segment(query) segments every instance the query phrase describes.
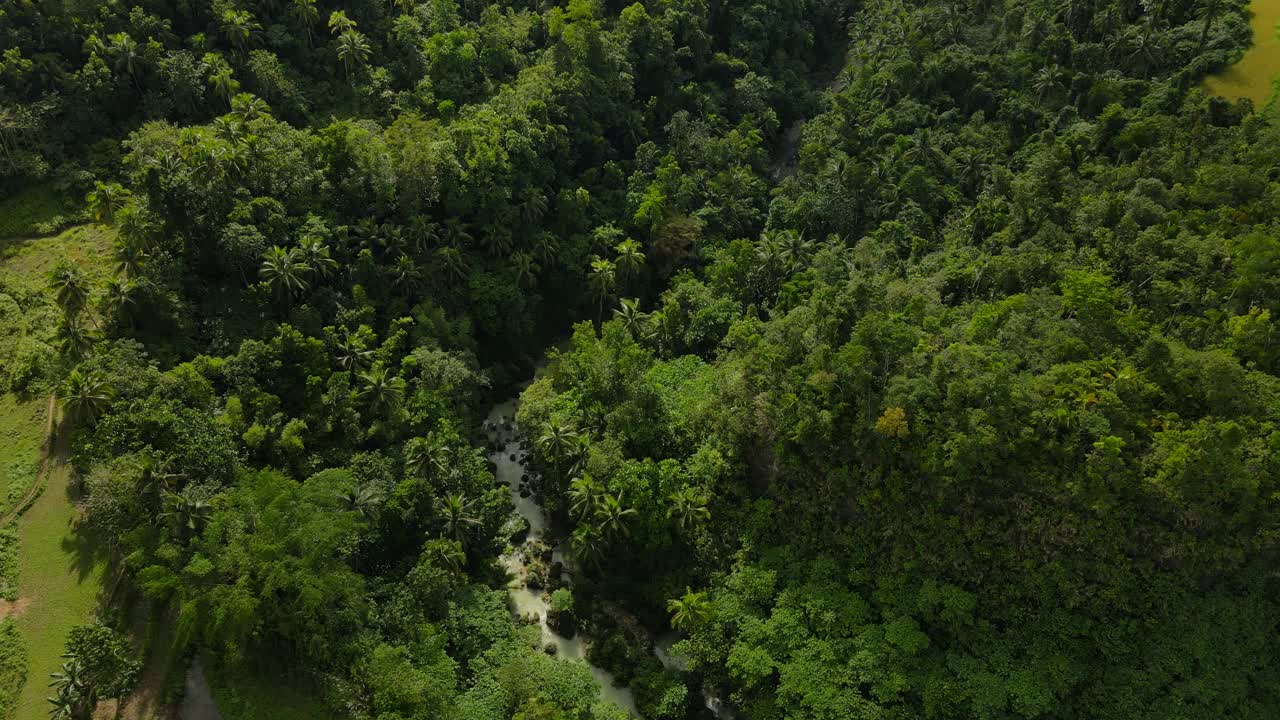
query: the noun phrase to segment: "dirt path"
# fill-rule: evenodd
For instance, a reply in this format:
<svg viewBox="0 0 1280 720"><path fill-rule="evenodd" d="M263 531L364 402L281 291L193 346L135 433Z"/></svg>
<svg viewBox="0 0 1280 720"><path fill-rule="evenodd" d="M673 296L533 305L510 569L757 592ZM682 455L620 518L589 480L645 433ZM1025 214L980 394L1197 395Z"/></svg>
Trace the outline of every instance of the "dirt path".
<svg viewBox="0 0 1280 720"><path fill-rule="evenodd" d="M39 493L48 470L52 447L51 439L53 426L56 414L56 395L50 394L46 414L46 424L43 443L43 451L40 465L27 492L10 510L0 517L0 527L7 525L25 510L35 499Z"/></svg>

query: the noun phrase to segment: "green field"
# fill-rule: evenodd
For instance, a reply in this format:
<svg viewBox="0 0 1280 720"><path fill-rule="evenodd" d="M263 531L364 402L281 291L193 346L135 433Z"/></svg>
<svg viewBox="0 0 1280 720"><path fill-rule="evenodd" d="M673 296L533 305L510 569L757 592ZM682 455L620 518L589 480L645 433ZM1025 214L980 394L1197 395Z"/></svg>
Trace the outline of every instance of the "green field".
<svg viewBox="0 0 1280 720"><path fill-rule="evenodd" d="M1246 97L1252 99L1256 108L1262 108L1271 96L1273 80L1280 75L1280 40L1277 36L1277 26L1280 22L1280 0L1254 0L1249 7L1252 13L1253 44L1246 52L1239 62L1222 72L1206 80L1206 87L1213 93L1227 97Z"/></svg>
<svg viewBox="0 0 1280 720"><path fill-rule="evenodd" d="M11 715L18 720L36 720L47 717L47 678L60 664L64 641L71 627L90 619L96 606L105 561L85 535L76 531L77 511L69 495L71 476L64 445L58 446L49 468L43 492L17 522L16 591L0 582L0 594L17 601L5 607L27 657L25 684L18 688L24 674L7 669L0 673L0 711L16 697L16 712ZM64 257L79 262L96 282L107 276L111 234L98 226L80 226L46 238L0 240L0 289L27 299L23 305L24 322L18 326L21 333L47 339L49 332L45 308L31 296L43 292L46 272ZM33 392L31 397L0 394L0 512L8 512L36 480L47 417L47 395ZM49 213L51 200L24 193L24 219ZM16 222L10 217L0 228L6 228ZM12 645L15 637L9 633L4 642ZM5 648L6 652L22 652L14 648Z"/></svg>
<svg viewBox="0 0 1280 720"><path fill-rule="evenodd" d="M43 398L23 401L11 394L2 394L0 398L0 517L5 516L30 487L38 467L39 456L45 419L45 402ZM4 581L0 578L0 598L7 597Z"/></svg>

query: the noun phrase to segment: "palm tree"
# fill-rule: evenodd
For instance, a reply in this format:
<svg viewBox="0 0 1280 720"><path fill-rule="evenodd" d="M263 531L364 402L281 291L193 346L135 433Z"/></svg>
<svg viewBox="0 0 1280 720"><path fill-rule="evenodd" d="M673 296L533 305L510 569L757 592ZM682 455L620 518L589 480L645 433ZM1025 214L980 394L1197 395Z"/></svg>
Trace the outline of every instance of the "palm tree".
<svg viewBox="0 0 1280 720"><path fill-rule="evenodd" d="M138 43L128 34L121 32L108 35L109 44L106 48L106 54L113 59L116 73L126 73L135 87L139 86L137 75L145 58L140 49Z"/></svg>
<svg viewBox="0 0 1280 720"><path fill-rule="evenodd" d="M419 477L430 476L443 472L447 469L449 447L434 431L428 433L425 438L415 438L406 443L405 454L406 468L414 475Z"/></svg>
<svg viewBox="0 0 1280 720"><path fill-rule="evenodd" d="M570 538L570 544L573 554L583 565L598 568L604 554L605 545L603 535L599 528L587 522L583 522L576 527Z"/></svg>
<svg viewBox="0 0 1280 720"><path fill-rule="evenodd" d="M546 197L543 193L534 191L529 193L521 203L517 206L517 213L522 221L528 225L535 225L545 214L547 207L547 201Z"/></svg>
<svg viewBox="0 0 1280 720"><path fill-rule="evenodd" d="M694 592L687 586L686 593L680 598L668 600L667 608L671 615L671 625L673 629L687 632L695 630L706 624L711 618L714 612L714 607L705 592Z"/></svg>
<svg viewBox="0 0 1280 720"><path fill-rule="evenodd" d="M63 355L71 358L78 359L86 355L99 338L97 332L83 323L79 315L64 315L58 329L59 348Z"/></svg>
<svg viewBox="0 0 1280 720"><path fill-rule="evenodd" d="M436 254L440 262L447 274L451 276L456 280L460 281L466 278L469 273L469 268L464 257L458 247L451 246L437 247Z"/></svg>
<svg viewBox="0 0 1280 720"><path fill-rule="evenodd" d="M106 224L110 224L114 221L115 213L123 207L131 192L123 187L118 183L105 183L96 181L94 190L89 192L86 196L87 205L95 221Z"/></svg>
<svg viewBox="0 0 1280 720"><path fill-rule="evenodd" d="M344 68L349 79L353 78L354 69L366 63L370 56L371 49L364 35L354 30L349 30L342 33L338 38L336 44L337 57L342 61Z"/></svg>
<svg viewBox="0 0 1280 720"><path fill-rule="evenodd" d="M132 324L132 314L131 309L136 303L134 295L137 286L135 282L125 279L112 278L107 282L102 300L102 307L104 314Z"/></svg>
<svg viewBox="0 0 1280 720"><path fill-rule="evenodd" d="M330 248L323 243L319 238L303 238L298 249L304 264L321 279L329 279L337 270L340 264L331 255Z"/></svg>
<svg viewBox="0 0 1280 720"><path fill-rule="evenodd" d="M632 336L638 338L644 336L646 332L647 316L639 310L639 299L624 299L620 301L620 306L614 310L614 317L622 321L623 325Z"/></svg>
<svg viewBox="0 0 1280 720"><path fill-rule="evenodd" d="M289 13L302 25L308 46L313 45L313 38L314 28L319 19L319 12L316 6L316 0L292 0Z"/></svg>
<svg viewBox="0 0 1280 720"><path fill-rule="evenodd" d="M464 546L466 545L465 532L467 527L480 525L480 521L472 512L472 502L461 493L446 495L436 498L435 505L436 514L443 520L446 533Z"/></svg>
<svg viewBox="0 0 1280 720"><path fill-rule="evenodd" d="M594 515L601 496L605 493L603 486L588 474L583 474L572 481L567 492L570 503L570 512L579 519Z"/></svg>
<svg viewBox="0 0 1280 720"><path fill-rule="evenodd" d="M55 292L57 302L65 314L69 316L78 314L87 302L90 292L90 282L79 265L63 259L48 274L49 287Z"/></svg>
<svg viewBox="0 0 1280 720"><path fill-rule="evenodd" d="M598 310L597 325L602 324L603 308L605 300L615 287L616 281L616 265L612 262L597 256L592 259L589 280L598 297Z"/></svg>
<svg viewBox="0 0 1280 720"><path fill-rule="evenodd" d="M270 108L264 100L250 93L238 93L231 100L231 114L242 123L247 124L255 120L270 116L271 112Z"/></svg>
<svg viewBox="0 0 1280 720"><path fill-rule="evenodd" d="M513 254L511 260L515 270L516 282L519 287L526 288L530 288L536 285L537 281L537 277L540 267L531 254L527 252L522 251Z"/></svg>
<svg viewBox="0 0 1280 720"><path fill-rule="evenodd" d="M621 274L625 288L630 281L644 265L646 257L642 251L640 243L628 237L627 239L616 245L614 249L618 253L615 261L618 272Z"/></svg>
<svg viewBox="0 0 1280 720"><path fill-rule="evenodd" d="M1060 92L1064 87L1060 79L1061 71L1058 65L1050 64L1037 71L1033 83L1033 88L1042 102L1046 99Z"/></svg>
<svg viewBox="0 0 1280 720"><path fill-rule="evenodd" d="M357 23L349 18L343 10L336 10L331 13L328 23L331 33L336 36L348 32L355 30Z"/></svg>
<svg viewBox="0 0 1280 720"><path fill-rule="evenodd" d="M375 520L386 497L381 490L370 483L353 488L339 495L341 501L345 510L356 513L366 520Z"/></svg>
<svg viewBox="0 0 1280 720"><path fill-rule="evenodd" d="M117 238L114 244L114 271L128 280L134 278L141 274L143 266L149 257L145 247L144 243L133 237L127 239L123 236Z"/></svg>
<svg viewBox="0 0 1280 720"><path fill-rule="evenodd" d="M242 57L245 55L255 33L261 30L261 26L249 12L244 10L227 10L222 13L221 24L222 31L231 44L235 46Z"/></svg>
<svg viewBox="0 0 1280 720"><path fill-rule="evenodd" d="M201 531L212 515L212 507L208 499L193 486L189 486L181 492L166 491L163 496L163 508L159 516L167 522L180 538L193 536Z"/></svg>
<svg viewBox="0 0 1280 720"><path fill-rule="evenodd" d="M473 237L468 230L466 224L458 218L452 217L445 220L444 233L444 241L450 246L459 249L465 248L473 242Z"/></svg>
<svg viewBox="0 0 1280 720"><path fill-rule="evenodd" d="M213 132L214 136L224 141L233 146L238 144L244 137L245 133L243 125L237 117L232 115L228 115L215 118L211 124L211 128Z"/></svg>
<svg viewBox="0 0 1280 720"><path fill-rule="evenodd" d="M263 260L259 273L260 277L275 290L286 304L290 303L294 296L308 289L309 284L306 278L311 269L304 260L301 252L296 248L287 250L279 246L274 246L263 255Z"/></svg>
<svg viewBox="0 0 1280 720"><path fill-rule="evenodd" d="M423 280L423 276L413 259L407 255L400 255L391 269L391 277L393 285L403 290L411 292L419 288Z"/></svg>
<svg viewBox="0 0 1280 720"><path fill-rule="evenodd" d="M693 527L709 519L710 513L707 507L707 501L704 495L694 487L686 486L673 493L669 497L670 505L667 510L667 517L674 521L682 532L686 532Z"/></svg>
<svg viewBox="0 0 1280 720"><path fill-rule="evenodd" d="M343 340L339 341L336 351L336 360L339 367L346 371L359 372L365 368L373 354L370 350L365 349L359 339L348 331Z"/></svg>
<svg viewBox="0 0 1280 720"><path fill-rule="evenodd" d="M234 78L231 66L222 66L211 73L208 82L217 96L228 102L239 91L240 85L238 81Z"/></svg>
<svg viewBox="0 0 1280 720"><path fill-rule="evenodd" d="M808 264L813 252L814 244L812 240L805 239L802 233L791 230L786 230L779 233L780 258L789 272L796 272L805 268Z"/></svg>
<svg viewBox="0 0 1280 720"><path fill-rule="evenodd" d="M377 364L367 372L360 375L362 387L358 394L358 399L365 404L372 415L376 416L384 416L398 409L403 399L405 387L404 380L391 374L383 365Z"/></svg>
<svg viewBox="0 0 1280 720"><path fill-rule="evenodd" d="M576 431L562 423L553 419L547 421L537 442L539 449L552 460L558 477L561 475L561 468L563 460L568 457L573 448L577 435Z"/></svg>
<svg viewBox="0 0 1280 720"><path fill-rule="evenodd" d="M553 264L558 260L560 252L559 240L553 233L543 231L537 235L534 242L536 255L544 264Z"/></svg>
<svg viewBox="0 0 1280 720"><path fill-rule="evenodd" d="M136 486L137 494L146 501L170 490L184 476L180 473L173 470L173 460L169 457L160 457L151 452L146 452L141 455L141 470Z"/></svg>
<svg viewBox="0 0 1280 720"><path fill-rule="evenodd" d="M629 535L628 518L637 514L636 508L624 507L620 498L611 494L606 493L601 496L596 509L596 517L603 532L611 539L625 538Z"/></svg>
<svg viewBox="0 0 1280 720"><path fill-rule="evenodd" d="M96 372L83 372L78 368L71 371L60 387L58 396L69 419L75 424L86 423L93 426L114 398L114 390L103 374Z"/></svg>
<svg viewBox="0 0 1280 720"><path fill-rule="evenodd" d="M466 561L466 554L460 542L446 539L437 538L426 541L423 548L423 556L439 567L443 568L456 575L460 573Z"/></svg>

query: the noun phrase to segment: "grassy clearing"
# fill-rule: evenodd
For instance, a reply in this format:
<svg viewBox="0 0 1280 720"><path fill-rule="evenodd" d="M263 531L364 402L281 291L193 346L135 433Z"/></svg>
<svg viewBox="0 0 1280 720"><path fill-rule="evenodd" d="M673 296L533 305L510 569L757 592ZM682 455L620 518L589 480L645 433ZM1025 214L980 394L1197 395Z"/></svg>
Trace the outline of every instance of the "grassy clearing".
<svg viewBox="0 0 1280 720"><path fill-rule="evenodd" d="M1253 0L1250 6L1252 13L1251 26L1253 33L1253 44L1246 52L1240 61L1218 74L1206 79L1206 88L1211 92L1228 98L1247 97L1253 101L1256 108L1261 109L1268 102L1273 90L1273 81L1280 76L1280 40L1277 36L1277 26L1280 22L1280 0Z"/></svg>
<svg viewBox="0 0 1280 720"><path fill-rule="evenodd" d="M26 492L35 478L39 463L45 420L46 403L43 397L24 401L11 394L2 394L0 398L0 517L7 513ZM2 579L0 579L0 597L6 597Z"/></svg>
<svg viewBox="0 0 1280 720"><path fill-rule="evenodd" d="M9 670L8 664L0 664L0 702L9 702L14 720L42 720L48 716L47 677L59 667L66 637L73 626L90 620L96 605L105 561L90 539L75 529L77 513L69 494L71 477L65 443L58 443L48 472L45 490L17 522L17 603L9 621L13 627L0 641L25 647L12 653L24 653L21 672ZM80 263L97 285L109 274L112 232L100 226L79 226L52 237L22 240L0 240L0 292L18 302L24 322L13 327L13 342L47 336L50 323L45 274L63 257ZM0 396L0 503L6 508L36 479L48 405L44 395L22 400L7 394ZM14 218L6 213L14 201L7 201L0 211L0 228L13 226ZM0 655L9 655L8 648L0 647ZM24 208L34 204L28 196Z"/></svg>
<svg viewBox="0 0 1280 720"><path fill-rule="evenodd" d="M64 225L73 212L67 206L62 196L47 186L34 186L22 190L0 201L0 238L25 237L44 234L45 225Z"/></svg>
<svg viewBox="0 0 1280 720"><path fill-rule="evenodd" d="M45 238L0 240L0 285L24 292L39 292L46 284L46 274L64 257L81 265L95 283L100 284L109 276L115 231L103 225L91 224L72 227L54 236Z"/></svg>
<svg viewBox="0 0 1280 720"><path fill-rule="evenodd" d="M68 495L71 475L64 447L56 453L57 460L49 471L47 488L19 521L19 599L29 604L15 619L29 656L27 681L20 696L15 720L39 720L47 716L47 677L58 669L66 638L72 627L90 620L97 603L105 559L84 534L75 531L76 510Z"/></svg>

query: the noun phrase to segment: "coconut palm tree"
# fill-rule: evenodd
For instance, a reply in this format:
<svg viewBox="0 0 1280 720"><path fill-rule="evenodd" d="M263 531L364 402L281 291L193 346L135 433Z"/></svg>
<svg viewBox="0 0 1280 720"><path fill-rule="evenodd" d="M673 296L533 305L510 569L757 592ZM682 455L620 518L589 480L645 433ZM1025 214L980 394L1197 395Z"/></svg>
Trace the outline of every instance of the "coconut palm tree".
<svg viewBox="0 0 1280 720"><path fill-rule="evenodd" d="M107 39L106 53L113 61L115 72L127 75L135 87L140 87L138 80L138 74L146 57L136 40L126 33L120 32L109 35Z"/></svg>
<svg viewBox="0 0 1280 720"><path fill-rule="evenodd" d="M473 502L460 493L447 495L436 498L435 505L436 514L444 522L445 533L465 547L466 543L465 534L466 528L480 525L480 521L473 513L472 508Z"/></svg>
<svg viewBox="0 0 1280 720"><path fill-rule="evenodd" d="M329 279L337 270L340 264L331 255L330 248L323 243L319 238L309 237L304 237L298 249L303 262L319 279Z"/></svg>
<svg viewBox="0 0 1280 720"><path fill-rule="evenodd" d="M531 288L537 285L537 274L541 268L530 253L522 251L512 254L511 261L515 271L516 283L520 288Z"/></svg>
<svg viewBox="0 0 1280 720"><path fill-rule="evenodd" d="M94 190L89 192L86 196L87 205L94 220L101 223L110 224L114 221L115 213L124 207L126 200L131 196L131 192L123 187L118 183L105 183L96 181Z"/></svg>
<svg viewBox="0 0 1280 720"><path fill-rule="evenodd" d="M558 478L561 474L562 464L572 451L578 434L574 429L552 418L543 425L542 432L537 441L539 449L552 461Z"/></svg>
<svg viewBox="0 0 1280 720"><path fill-rule="evenodd" d="M447 570L452 574L456 575L460 574L466 562L466 554L460 542L442 538L434 538L425 543L423 549L423 556L437 566Z"/></svg>
<svg viewBox="0 0 1280 720"><path fill-rule="evenodd" d="M594 515L601 497L605 491L603 486L588 474L583 474L572 481L566 494L570 502L570 510L573 515L580 519Z"/></svg>
<svg viewBox="0 0 1280 720"><path fill-rule="evenodd" d="M445 246L436 249L436 255L447 274L458 281L464 280L470 272L465 258L459 248L452 246Z"/></svg>
<svg viewBox="0 0 1280 720"><path fill-rule="evenodd" d="M367 62L371 54L371 48L364 35L354 30L348 30L339 35L336 44L336 52L337 56L344 66L345 71L349 79L353 78L355 69Z"/></svg>
<svg viewBox="0 0 1280 720"><path fill-rule="evenodd" d="M642 251L640 243L632 239L628 238L614 247L617 254L615 262L619 274L621 275L624 289L628 287L630 282L645 264L645 255Z"/></svg>
<svg viewBox="0 0 1280 720"><path fill-rule="evenodd" d="M339 367L346 371L359 372L367 366L374 352L364 348L359 339L351 333L347 333L343 340L339 341L336 351L336 361Z"/></svg>
<svg viewBox="0 0 1280 720"><path fill-rule="evenodd" d="M115 272L127 279L136 278L141 272L149 256L144 243L132 237L127 239L122 236L116 239L113 250L114 266Z"/></svg>
<svg viewBox="0 0 1280 720"><path fill-rule="evenodd" d="M336 10L331 13L328 23L331 33L337 36L347 32L354 31L358 24L349 18L343 10Z"/></svg>
<svg viewBox="0 0 1280 720"><path fill-rule="evenodd" d="M601 529L609 539L614 540L625 538L630 534L628 524L629 518L637 514L636 509L624 506L620 497L606 493L600 496L595 515Z"/></svg>
<svg viewBox="0 0 1280 720"><path fill-rule="evenodd" d="M1033 81L1033 88L1042 102L1048 98L1052 97L1064 89L1061 79L1062 72L1057 64L1049 64L1037 71Z"/></svg>
<svg viewBox="0 0 1280 720"><path fill-rule="evenodd" d="M189 486L180 492L166 491L163 495L163 507L158 517L166 521L174 533L181 538L193 537L202 530L212 515L212 506L209 500L193 486Z"/></svg>
<svg viewBox="0 0 1280 720"><path fill-rule="evenodd" d="M94 426L114 398L114 389L103 374L96 372L83 372L77 367L71 371L63 382L58 392L59 399L70 420L75 424L85 423Z"/></svg>
<svg viewBox="0 0 1280 720"><path fill-rule="evenodd" d="M570 538L570 547L576 559L585 566L598 568L604 555L605 543L603 534L599 528L588 522L583 522L576 527Z"/></svg>
<svg viewBox="0 0 1280 720"><path fill-rule="evenodd" d="M404 380L391 374L382 364L376 364L367 372L360 375L362 387L358 394L358 398L374 416L384 416L398 409L403 399L405 388Z"/></svg>
<svg viewBox="0 0 1280 720"><path fill-rule="evenodd" d="M252 14L245 10L225 10L221 18L221 30L231 44L235 46L242 58L246 53L254 35L261 30L261 26L256 20Z"/></svg>
<svg viewBox="0 0 1280 720"><path fill-rule="evenodd" d="M640 311L638 299L625 299L620 300L620 306L613 311L614 317L622 321L623 325L633 337L639 338L645 335L647 330L647 315Z"/></svg>
<svg viewBox="0 0 1280 720"><path fill-rule="evenodd" d="M56 265L48 274L49 287L55 292L57 302L63 311L65 315L75 315L86 305L90 292L90 283L88 278L78 265L64 259Z"/></svg>
<svg viewBox="0 0 1280 720"><path fill-rule="evenodd" d="M132 326L132 308L136 305L135 294L137 287L136 283L127 279L113 278L107 281L101 303L103 313Z"/></svg>
<svg viewBox="0 0 1280 720"><path fill-rule="evenodd" d="M597 326L602 322L603 310L605 300L616 286L616 265L612 262L597 256L592 259L589 280L598 298L598 309Z"/></svg>
<svg viewBox="0 0 1280 720"><path fill-rule="evenodd" d="M694 592L687 586L686 593L680 598L669 600L667 604L668 611L671 615L671 625L673 629L688 632L698 629L707 623L713 615L714 607L705 592Z"/></svg>
<svg viewBox="0 0 1280 720"><path fill-rule="evenodd" d="M366 520L375 520L385 499L385 494L371 483L366 483L339 494L339 499L346 511L356 513Z"/></svg>
<svg viewBox="0 0 1280 720"><path fill-rule="evenodd" d="M406 467L414 476L429 477L444 473L448 467L449 446L434 431L429 433L423 438L415 438L406 443L405 454Z"/></svg>
<svg viewBox="0 0 1280 720"><path fill-rule="evenodd" d="M76 359L82 358L90 351L99 338L99 333L94 329L84 324L80 315L64 315L57 332L60 352L65 356Z"/></svg>
<svg viewBox="0 0 1280 720"><path fill-rule="evenodd" d="M255 120L271 116L271 110L268 104L260 98L250 93L238 93L231 100L231 114L242 123L247 124Z"/></svg>
<svg viewBox="0 0 1280 720"><path fill-rule="evenodd" d="M312 45L314 41L314 28L319 20L319 12L316 6L316 0L292 0L290 8L290 15L296 19L303 28L308 46Z"/></svg>
<svg viewBox="0 0 1280 720"><path fill-rule="evenodd" d="M793 230L786 230L779 233L779 244L780 258L787 270L794 273L807 267L814 250L814 242L804 238L803 234Z"/></svg>
<svg viewBox="0 0 1280 720"><path fill-rule="evenodd" d="M709 519L710 513L707 507L706 497L697 489L693 487L687 486L671 494L668 499L670 503L667 509L667 517L675 522L680 531L685 532Z"/></svg>
<svg viewBox="0 0 1280 720"><path fill-rule="evenodd" d="M288 249L278 246L274 246L263 255L263 261L258 275L277 292L283 302L289 304L295 295L303 292L309 288L307 277L311 270L305 261L301 252L296 248Z"/></svg>
<svg viewBox="0 0 1280 720"><path fill-rule="evenodd" d="M240 84L234 77L232 68L228 65L224 65L212 71L209 77L208 82L216 95L229 103L231 99L239 90Z"/></svg>

